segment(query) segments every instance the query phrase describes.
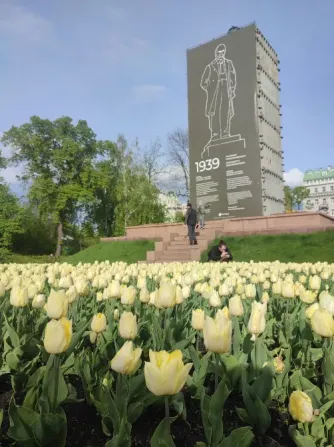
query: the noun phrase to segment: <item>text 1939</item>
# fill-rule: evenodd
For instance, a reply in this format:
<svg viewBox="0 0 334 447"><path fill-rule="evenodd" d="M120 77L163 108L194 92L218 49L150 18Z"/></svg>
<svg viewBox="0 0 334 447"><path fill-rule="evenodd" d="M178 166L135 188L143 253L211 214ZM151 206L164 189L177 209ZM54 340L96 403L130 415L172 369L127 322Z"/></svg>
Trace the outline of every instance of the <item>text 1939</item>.
<svg viewBox="0 0 334 447"><path fill-rule="evenodd" d="M198 162L195 162L196 168L196 173L201 172L214 170L219 168L220 164L220 160L217 158L212 158L214 159L209 159Z"/></svg>

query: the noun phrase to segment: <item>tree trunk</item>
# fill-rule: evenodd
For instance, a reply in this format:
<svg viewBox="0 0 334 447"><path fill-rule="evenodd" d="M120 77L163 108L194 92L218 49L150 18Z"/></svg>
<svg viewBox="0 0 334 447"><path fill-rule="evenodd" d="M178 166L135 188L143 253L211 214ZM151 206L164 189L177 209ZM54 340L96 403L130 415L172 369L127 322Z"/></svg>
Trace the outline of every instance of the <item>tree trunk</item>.
<svg viewBox="0 0 334 447"><path fill-rule="evenodd" d="M58 223L57 234L57 246L56 250L55 257L59 257L61 254L62 249L63 231L63 224L61 221Z"/></svg>

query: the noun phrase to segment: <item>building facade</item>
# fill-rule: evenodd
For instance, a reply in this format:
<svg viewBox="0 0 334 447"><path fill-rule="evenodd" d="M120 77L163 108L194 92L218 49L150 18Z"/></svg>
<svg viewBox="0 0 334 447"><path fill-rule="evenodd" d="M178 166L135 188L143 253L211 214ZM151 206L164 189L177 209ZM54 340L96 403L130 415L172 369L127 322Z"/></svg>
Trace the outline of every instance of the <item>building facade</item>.
<svg viewBox="0 0 334 447"><path fill-rule="evenodd" d="M328 214L334 216L334 166L328 166L327 168L323 168L305 171L302 185L309 189L310 195L308 199L303 202L303 209L309 211L320 211Z"/></svg>
<svg viewBox="0 0 334 447"><path fill-rule="evenodd" d="M159 200L161 204L165 207L166 211L166 220L170 222L174 222L178 212L179 213L185 214L186 206L187 205L182 204L175 194L172 192L170 192L166 194L161 193L159 196Z"/></svg>
<svg viewBox="0 0 334 447"><path fill-rule="evenodd" d="M218 219L276 214L284 212L284 191L280 101L279 62L277 54L255 24L242 28L234 27L224 36L189 50L187 54L189 142L191 203L196 204L210 205L209 219Z"/></svg>

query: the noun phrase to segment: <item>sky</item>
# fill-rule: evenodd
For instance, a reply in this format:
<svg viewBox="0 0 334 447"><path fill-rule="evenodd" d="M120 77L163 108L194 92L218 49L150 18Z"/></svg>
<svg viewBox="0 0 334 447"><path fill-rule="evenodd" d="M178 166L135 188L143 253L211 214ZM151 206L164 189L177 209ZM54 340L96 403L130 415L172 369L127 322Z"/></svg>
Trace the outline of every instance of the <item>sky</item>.
<svg viewBox="0 0 334 447"><path fill-rule="evenodd" d="M287 182L293 186L299 184L306 169L334 165L334 36L333 31L334 0L279 0L171 0L167 1L151 0L0 0L0 132L27 122L32 115L53 119L65 115L71 116L74 120L85 119L100 139L115 140L120 132L130 141L137 139L142 147L159 137L164 141L168 133L178 128L187 128L186 49L208 41L226 33L231 26L244 26L254 21L279 55L281 63L281 95L286 177ZM15 168L1 173L14 189L18 188Z"/></svg>

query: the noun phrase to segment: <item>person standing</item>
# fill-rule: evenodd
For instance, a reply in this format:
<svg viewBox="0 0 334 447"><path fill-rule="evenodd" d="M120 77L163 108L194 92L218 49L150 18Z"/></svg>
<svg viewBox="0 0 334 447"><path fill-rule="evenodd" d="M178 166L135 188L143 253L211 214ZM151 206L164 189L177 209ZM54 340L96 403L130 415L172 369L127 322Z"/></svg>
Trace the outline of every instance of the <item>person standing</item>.
<svg viewBox="0 0 334 447"><path fill-rule="evenodd" d="M200 229L204 229L205 223L205 213L206 211L204 206L203 206L201 202L198 207L197 211L199 218L199 225Z"/></svg>
<svg viewBox="0 0 334 447"><path fill-rule="evenodd" d="M192 206L191 203L187 203L187 210L186 212L184 225L188 227L188 234L190 245L197 245L196 232L195 234L198 219L197 212Z"/></svg>

